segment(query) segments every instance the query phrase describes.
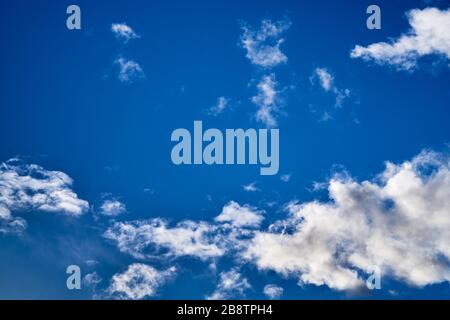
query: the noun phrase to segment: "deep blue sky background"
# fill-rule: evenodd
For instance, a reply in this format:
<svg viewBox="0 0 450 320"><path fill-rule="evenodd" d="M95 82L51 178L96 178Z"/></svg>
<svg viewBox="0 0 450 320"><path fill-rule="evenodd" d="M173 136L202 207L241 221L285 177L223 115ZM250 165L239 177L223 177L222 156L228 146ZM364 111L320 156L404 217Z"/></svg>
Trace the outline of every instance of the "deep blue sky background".
<svg viewBox="0 0 450 320"><path fill-rule="evenodd" d="M295 198L305 201L318 196L309 191L313 182L326 180L335 164L342 165L357 178L366 179L381 171L385 160L399 162L409 159L424 148L443 149L450 138L449 114L450 84L448 69L422 69L413 73L399 72L349 58L349 51L357 44L365 45L399 35L409 28L404 13L409 9L427 7L423 1L376 1L382 7L382 31L370 31L365 27L367 6L374 1L66 1L21 1L0 2L1 45L0 76L0 162L18 155L28 163L37 163L47 169L67 172L74 180L74 189L81 198L98 207L103 193L110 193L120 198L127 206L126 220L163 216L176 221L184 219L207 220L217 215L225 203L231 200L263 207L265 201L277 201L280 205ZM278 20L287 17L293 24L286 34L282 50L289 59L287 64L276 67L277 78L282 85L296 86L287 93L285 106L286 116L280 118L280 174L292 173L291 182L283 183L278 176L259 176L259 166L174 166L170 159L170 134L174 129L182 127L192 128L193 120L203 120L204 127L243 128L260 126L251 117L257 108L248 99L257 92L247 83L261 74L245 57L245 51L238 45L242 21L257 27L264 18ZM95 220L90 213L78 219L31 213L27 217L29 227L23 237L7 236L0 238L0 298L90 298L90 292L71 292L65 289L65 267L91 258L103 262L97 269L105 281L133 261L101 238L101 231L108 221ZM356 96L346 103L333 120L320 123L317 115L310 112L309 104L319 107L333 104L332 95L313 95L309 77L316 67L326 67L334 73L337 86L351 89ZM185 271L161 290L160 298L201 298L214 290L214 280L200 272L205 267L187 258L179 263ZM257 273L251 265L243 268L254 288L247 294L248 298L264 298L261 292L265 283L276 282L285 288L284 298L348 298L353 296L314 286L298 287L293 279L283 279L271 272ZM118 82L113 63L120 54L138 61L147 76L129 85ZM385 286L401 293L402 298L428 298L449 296L449 284L416 289L386 279ZM111 23L126 21L142 38L122 46L110 31ZM66 8L71 3L80 5L82 13L82 31L70 31L65 28ZM215 119L204 112L214 104L219 96L230 97L235 103L234 109ZM262 192L245 193L241 186L257 180ZM375 293L374 297L391 298L386 289ZM275 217L280 213L275 209L264 208ZM445 1L435 1L436 7L445 8ZM154 194L144 193L144 188L154 188Z"/></svg>

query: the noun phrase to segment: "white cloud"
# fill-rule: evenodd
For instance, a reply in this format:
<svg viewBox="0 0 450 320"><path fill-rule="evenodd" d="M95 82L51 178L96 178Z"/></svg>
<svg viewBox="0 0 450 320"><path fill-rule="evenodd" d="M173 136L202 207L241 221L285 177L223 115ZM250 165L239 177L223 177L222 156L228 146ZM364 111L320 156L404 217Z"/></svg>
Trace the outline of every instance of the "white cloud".
<svg viewBox="0 0 450 320"><path fill-rule="evenodd" d="M279 91L277 91L277 84L274 73L264 77L261 80L257 85L258 93L257 95L252 97L251 100L258 108L256 115L256 120L266 125L266 127L271 128L277 126L277 118L280 111L280 102Z"/></svg>
<svg viewBox="0 0 450 320"><path fill-rule="evenodd" d="M132 39L140 38L140 36L134 32L134 30L125 23L116 23L111 25L111 31L115 34L116 38L126 43Z"/></svg>
<svg viewBox="0 0 450 320"><path fill-rule="evenodd" d="M100 213L103 215L113 217L117 216L126 212L126 207L123 203L116 199L106 199L102 204L100 208Z"/></svg>
<svg viewBox="0 0 450 320"><path fill-rule="evenodd" d="M121 82L127 83L131 83L135 79L144 78L145 76L144 72L140 65L137 62L121 57L114 61L115 64L118 65L119 69L119 73L118 78Z"/></svg>
<svg viewBox="0 0 450 320"><path fill-rule="evenodd" d="M444 10L440 10L437 8L426 8L422 10L418 9L410 10L407 15L411 28L407 33L394 40L389 43L385 42L373 43L366 47L358 45L352 50L350 54L352 58L361 58L367 61L373 61L379 64L393 65L400 69L407 70L413 70L417 65L419 58L430 55L440 55L450 61L450 9Z"/></svg>
<svg viewBox="0 0 450 320"><path fill-rule="evenodd" d="M185 221L178 223L175 227L171 228L165 220L159 219L146 220L129 222L117 222L105 232L104 236L116 242L120 251L130 254L136 258L140 258L153 257L157 255L163 256L164 252L157 252L162 249L167 251L167 255L175 257L184 256L190 256L199 258L203 260L216 257L223 255L223 251L219 246L215 244L211 238L212 234L215 229L214 227L204 222L199 222Z"/></svg>
<svg viewBox="0 0 450 320"><path fill-rule="evenodd" d="M284 20L276 22L272 22L271 20L263 20L260 29L256 31L246 26L243 27L243 34L241 37L241 43L247 52L246 56L251 62L253 64L266 68L270 68L288 61L287 57L280 49L280 45L285 41L281 36L291 25L290 21Z"/></svg>
<svg viewBox="0 0 450 320"><path fill-rule="evenodd" d="M95 289L98 284L102 281L102 279L97 272L87 273L83 278L83 282L82 280L83 286L90 288Z"/></svg>
<svg viewBox="0 0 450 320"><path fill-rule="evenodd" d="M55 212L77 217L88 211L89 206L88 202L78 198L77 194L73 192L71 188L73 181L67 174L59 171L48 171L40 166L33 164L22 164L18 159L12 159L4 163L0 164L0 233L19 232L23 231L26 227L26 221L21 218L12 216L14 211L27 211L34 210L48 212Z"/></svg>
<svg viewBox="0 0 450 320"><path fill-rule="evenodd" d="M283 293L283 288L275 284L269 284L264 287L263 291L266 296L271 299L279 299Z"/></svg>
<svg viewBox="0 0 450 320"><path fill-rule="evenodd" d="M260 190L256 185L257 183L255 182L253 182L242 186L242 189L243 187L244 191L249 192L253 192L260 191Z"/></svg>
<svg viewBox="0 0 450 320"><path fill-rule="evenodd" d="M311 84L318 80L320 85L325 92L330 92L334 94L336 99L335 106L337 108L342 107L344 99L350 96L351 92L349 89L341 89L336 86L334 82L334 76L330 72L330 71L325 68L316 68L313 73L313 74L310 78ZM324 121L328 120L332 117L326 111L323 116Z"/></svg>
<svg viewBox="0 0 450 320"><path fill-rule="evenodd" d="M263 220L263 212L253 207L247 205L241 206L236 202L231 201L223 207L221 214L216 217L215 221L222 223L229 223L233 226L238 228L245 227L259 227Z"/></svg>
<svg viewBox="0 0 450 320"><path fill-rule="evenodd" d="M160 271L148 265L139 263L135 263L130 265L124 273L119 274L115 274L112 278L110 287L108 288L108 292L112 294L113 297L117 297L123 299L129 299L136 300L154 296L157 294L157 290L175 275L176 269L172 267L164 271Z"/></svg>
<svg viewBox="0 0 450 320"><path fill-rule="evenodd" d="M229 299L236 298L236 296L241 297L244 295L245 290L249 289L251 286L246 278L241 275L237 270L231 269L229 272L220 272L220 279L216 289L211 295L206 297L209 300L214 300Z"/></svg>
<svg viewBox="0 0 450 320"><path fill-rule="evenodd" d="M324 68L316 68L315 73L318 78L319 78L322 88L326 91L330 91L334 85L334 77Z"/></svg>
<svg viewBox="0 0 450 320"><path fill-rule="evenodd" d="M230 101L228 98L222 96L218 98L216 104L214 105L210 108L208 113L213 116L217 116L223 113L225 110L229 105Z"/></svg>
<svg viewBox="0 0 450 320"><path fill-rule="evenodd" d="M450 164L449 157L431 152L423 152L412 160L398 165L387 163L385 171L374 181L357 182L349 177L337 176L330 180L328 186L331 202L322 202L314 201L301 204L291 203L288 207L293 216L282 224L291 226L292 232L285 232L286 228L281 232L257 232L244 256L262 269L271 269L281 274L298 276L300 284L326 285L331 288L339 290L353 289L364 284L361 274L367 273L374 266L380 268L383 276L390 276L416 286L423 286L436 283L450 281Z"/></svg>
<svg viewBox="0 0 450 320"><path fill-rule="evenodd" d="M363 286L373 267L380 268L382 277L391 278L416 286L421 286L450 281L450 160L448 155L425 151L412 159L399 164L387 163L384 171L373 179L365 181L358 181L345 174L334 175L326 184L329 195L329 201L290 202L286 207L289 214L288 218L274 221L267 229L261 229L264 211L232 201L224 206L221 212L212 223L183 221L172 227L160 219L122 223L116 223L105 233L105 237L114 240L121 251L132 255L136 258L173 257L188 256L201 259L209 264L222 256L232 257L234 262L255 264L260 270L272 270L285 277L294 277L300 285L324 285L336 290L351 290ZM229 272L221 273L221 283L209 298L226 298L237 294L226 289L235 287L247 288L246 282L234 268Z"/></svg>

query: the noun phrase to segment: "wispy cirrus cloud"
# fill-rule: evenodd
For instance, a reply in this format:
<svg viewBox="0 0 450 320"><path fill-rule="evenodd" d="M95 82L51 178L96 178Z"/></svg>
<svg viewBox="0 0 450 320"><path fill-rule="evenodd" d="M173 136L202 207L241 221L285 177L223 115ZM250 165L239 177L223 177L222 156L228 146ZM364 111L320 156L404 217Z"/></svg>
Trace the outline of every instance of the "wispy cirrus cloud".
<svg viewBox="0 0 450 320"><path fill-rule="evenodd" d="M121 40L124 43L126 43L133 39L136 39L141 37L130 27L125 23L113 23L111 26L111 30L117 39Z"/></svg>
<svg viewBox="0 0 450 320"><path fill-rule="evenodd" d="M213 106L209 108L208 113L209 114L213 116L217 116L223 113L230 105L230 99L227 98L223 96L222 96L218 98L216 102Z"/></svg>
<svg viewBox="0 0 450 320"><path fill-rule="evenodd" d="M275 74L272 74L264 76L257 85L257 95L253 96L251 100L258 108L255 117L257 121L263 123L266 127L271 128L276 127L278 123L278 119L277 119L281 112L282 101L280 97L280 90L277 89L278 84L275 78Z"/></svg>
<svg viewBox="0 0 450 320"><path fill-rule="evenodd" d="M257 186L257 182L251 182L251 183L243 185L242 187L244 191L249 192L254 192L261 191L259 187Z"/></svg>
<svg viewBox="0 0 450 320"><path fill-rule="evenodd" d="M335 95L335 107L342 107L343 101L351 95L351 91L348 89L342 89L338 88L335 84L335 79L333 74L326 68L316 68L310 78L310 82L313 84L318 82L321 87L325 92L329 92Z"/></svg>
<svg viewBox="0 0 450 320"><path fill-rule="evenodd" d="M12 159L0 164L0 233L17 233L23 231L27 226L26 221L22 218L14 216L14 212L23 212L33 210L45 212L59 213L77 217L86 212L89 208L88 202L79 198L77 194L71 189L73 181L67 174L59 171L49 171L38 165L34 164L25 164L17 159Z"/></svg>
<svg viewBox="0 0 450 320"><path fill-rule="evenodd" d="M407 12L407 17L411 28L407 33L392 41L386 42L373 43L366 47L358 45L351 51L350 56L353 58L361 58L367 61L373 61L378 64L385 65L390 65L402 70L407 70L412 71L417 67L419 59L424 56L435 55L440 56L449 61L450 57L450 9L442 10L435 8L426 8L424 9L414 9Z"/></svg>

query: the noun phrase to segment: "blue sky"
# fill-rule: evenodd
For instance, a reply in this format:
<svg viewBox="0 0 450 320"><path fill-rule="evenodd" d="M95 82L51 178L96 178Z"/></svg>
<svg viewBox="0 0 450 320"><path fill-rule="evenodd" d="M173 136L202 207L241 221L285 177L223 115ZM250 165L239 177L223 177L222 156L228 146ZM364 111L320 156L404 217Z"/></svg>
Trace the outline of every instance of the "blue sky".
<svg viewBox="0 0 450 320"><path fill-rule="evenodd" d="M2 40L0 118L0 196L0 298L178 298L191 299L218 298L344 299L367 298L448 298L450 291L449 235L450 211L449 157L450 41L445 30L450 18L447 1L380 1L382 30L366 29L368 1L248 1L241 3L226 1L135 1L76 1L81 9L81 30L66 29L67 1L52 1L0 3ZM179 127L192 130L194 120L202 120L204 128L266 128L269 124L256 115L266 107L280 131L280 170L276 176L260 176L258 166L175 166L171 160L171 132ZM81 290L66 290L66 266L79 264L83 278L90 273ZM362 290L370 265L378 265L382 271L382 290ZM261 95L265 99L272 92L275 96L267 105L251 98ZM137 275L142 287L127 281ZM266 77L273 79L271 85L260 87ZM376 53L371 44L385 43Z"/></svg>

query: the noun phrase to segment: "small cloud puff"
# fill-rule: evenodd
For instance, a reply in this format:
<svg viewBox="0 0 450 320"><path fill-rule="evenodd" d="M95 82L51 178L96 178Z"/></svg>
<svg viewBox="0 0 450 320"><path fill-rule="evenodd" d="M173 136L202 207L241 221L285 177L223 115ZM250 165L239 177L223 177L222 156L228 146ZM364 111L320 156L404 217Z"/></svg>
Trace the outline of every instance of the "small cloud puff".
<svg viewBox="0 0 450 320"><path fill-rule="evenodd" d="M269 284L264 287L263 292L269 299L279 299L283 293L283 288L275 284Z"/></svg>
<svg viewBox="0 0 450 320"><path fill-rule="evenodd" d="M287 20L282 20L277 22L273 22L270 20L263 20L260 29L255 31L247 26L243 26L243 34L241 37L241 46L247 50L247 57L251 62L251 63L264 68L271 68L283 63L287 62L288 58L280 49L280 45L285 41L281 36L290 26L291 22Z"/></svg>
<svg viewBox="0 0 450 320"><path fill-rule="evenodd" d="M140 36L134 32L134 30L125 23L115 23L111 25L111 30L117 39L121 40L124 44L125 43L129 42L130 40L140 38Z"/></svg>
<svg viewBox="0 0 450 320"><path fill-rule="evenodd" d="M105 216L113 217L126 213L126 208L125 204L114 198L112 199L106 199L102 204L100 208L100 214L104 215Z"/></svg>
<svg viewBox="0 0 450 320"><path fill-rule="evenodd" d="M130 265L126 271L120 274L116 274L112 277L111 284L107 291L111 294L112 297L116 297L122 299L136 300L154 296L157 294L157 290L171 278L176 274L176 267L172 267L166 270L160 271L151 266L140 263L135 263Z"/></svg>
<svg viewBox="0 0 450 320"><path fill-rule="evenodd" d="M121 57L117 59L113 62L119 67L119 71L118 78L120 82L127 83L131 83L136 79L142 78L146 77L141 66L135 61Z"/></svg>

